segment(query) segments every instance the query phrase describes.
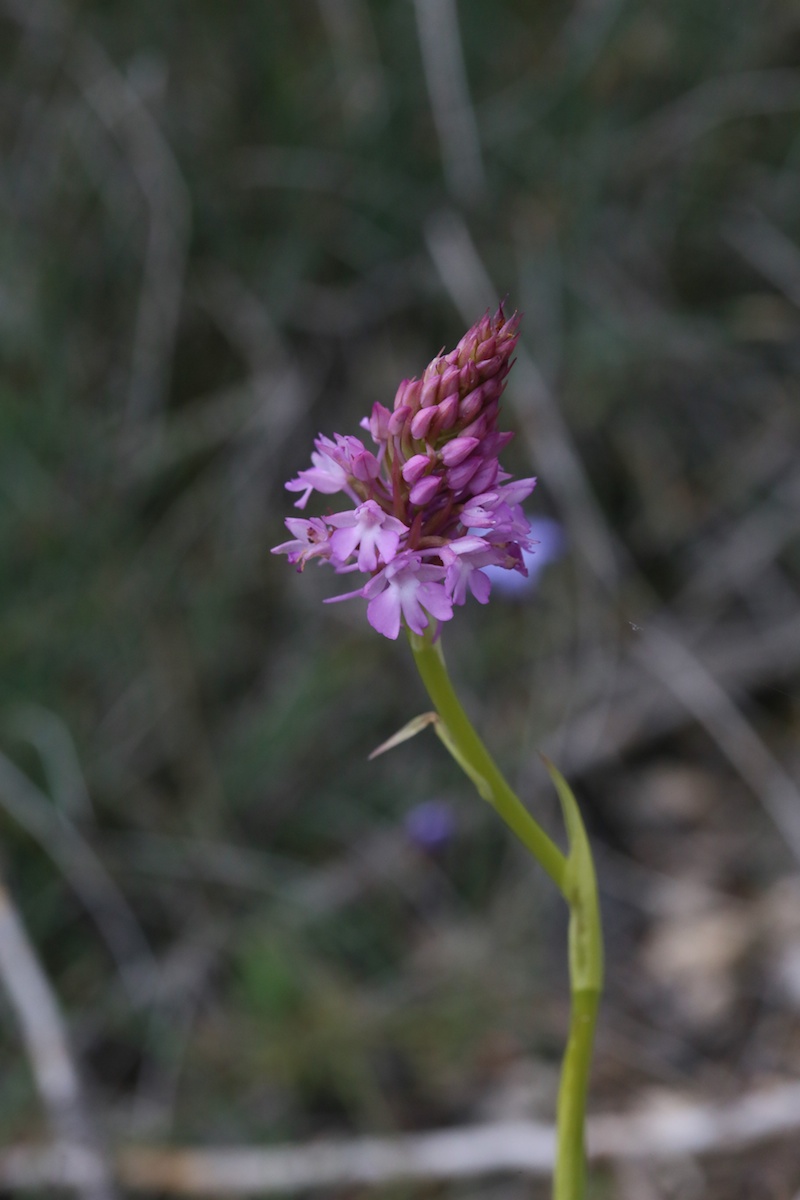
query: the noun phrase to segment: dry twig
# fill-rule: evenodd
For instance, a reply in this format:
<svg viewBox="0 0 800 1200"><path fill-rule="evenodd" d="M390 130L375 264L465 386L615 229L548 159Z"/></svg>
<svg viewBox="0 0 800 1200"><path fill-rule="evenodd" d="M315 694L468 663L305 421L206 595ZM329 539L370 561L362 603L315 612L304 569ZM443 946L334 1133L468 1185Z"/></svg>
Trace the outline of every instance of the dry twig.
<svg viewBox="0 0 800 1200"><path fill-rule="evenodd" d="M116 1156L119 1182L132 1191L201 1196L249 1196L344 1186L383 1185L398 1181L449 1180L512 1172L541 1177L550 1176L554 1147L554 1126L540 1122L521 1121L472 1126L431 1133L381 1138L366 1137L345 1141L320 1141L300 1146L185 1149L126 1148ZM593 1162L679 1158L743 1150L800 1130L800 1082L752 1093L725 1107L676 1099L655 1109L641 1104L631 1114L599 1116L589 1121L588 1137L589 1155ZM0 1155L0 1185L22 1189L80 1183L84 1176L85 1162L77 1153L66 1157L48 1149L16 1147Z"/></svg>
<svg viewBox="0 0 800 1200"><path fill-rule="evenodd" d="M34 838L57 865L97 926L117 964L122 981L131 1000L136 1004L150 997L158 974L158 967L137 919L126 899L88 842L64 812L58 810L25 774L6 756L0 753L0 805L30 836Z"/></svg>
<svg viewBox="0 0 800 1200"><path fill-rule="evenodd" d="M35 1083L58 1144L49 1154L56 1160L64 1158L79 1169L71 1185L86 1200L113 1200L115 1193L110 1170L85 1103L77 1070L71 1056L66 1032L57 1001L8 892L0 881L0 977L17 1019ZM61 1179L57 1176L52 1181L55 1186Z"/></svg>
<svg viewBox="0 0 800 1200"><path fill-rule="evenodd" d="M355 126L382 122L388 110L387 85L379 54L376 36L369 7L363 0L316 0L331 44L344 118L347 123Z"/></svg>
<svg viewBox="0 0 800 1200"><path fill-rule="evenodd" d="M643 633L643 641L636 646L635 655L641 663L654 672L708 733L723 754L758 797L796 859L800 862L800 794L795 783L774 757L727 692L677 635L662 625L658 627L651 625Z"/></svg>
<svg viewBox="0 0 800 1200"><path fill-rule="evenodd" d="M470 98L455 0L414 0L418 34L432 113L438 136L443 170L450 195L456 200L474 202L482 196L486 188L478 128Z"/></svg>

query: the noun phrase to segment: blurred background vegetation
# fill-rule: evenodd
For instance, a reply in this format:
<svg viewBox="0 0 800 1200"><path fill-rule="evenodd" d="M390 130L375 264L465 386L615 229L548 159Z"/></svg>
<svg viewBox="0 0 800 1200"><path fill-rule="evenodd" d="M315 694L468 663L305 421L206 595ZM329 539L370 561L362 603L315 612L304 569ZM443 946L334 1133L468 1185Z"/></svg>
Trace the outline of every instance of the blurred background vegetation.
<svg viewBox="0 0 800 1200"><path fill-rule="evenodd" d="M568 550L524 596L466 608L445 632L448 657L472 715L526 799L558 837L559 820L535 752L545 748L574 781L598 848L609 941L609 977L593 1096L594 1110L624 1108L664 1089L720 1098L800 1071L799 591L800 9L794 0L493 0L244 0L239 4L9 0L0 5L0 840L4 874L69 1019L74 1046L111 1139L267 1143L332 1133L421 1129L509 1114L550 1118L566 1023L564 918L556 898L429 737L368 764L368 751L426 705L406 649L373 633L358 602L323 608L335 578L269 556L292 509L282 484L307 464L313 435L347 431L501 296L526 315L504 415L519 434L506 461L541 480L529 510L561 524ZM650 1178L653 1196L785 1196L800 1183L800 1155L790 1145L731 1164L705 1161ZM44 1122L9 1009L0 1022L0 1141L36 1137ZM408 815L428 800L445 805L453 836L434 850L421 844ZM623 1195L619 1179L598 1171L593 1195Z"/></svg>

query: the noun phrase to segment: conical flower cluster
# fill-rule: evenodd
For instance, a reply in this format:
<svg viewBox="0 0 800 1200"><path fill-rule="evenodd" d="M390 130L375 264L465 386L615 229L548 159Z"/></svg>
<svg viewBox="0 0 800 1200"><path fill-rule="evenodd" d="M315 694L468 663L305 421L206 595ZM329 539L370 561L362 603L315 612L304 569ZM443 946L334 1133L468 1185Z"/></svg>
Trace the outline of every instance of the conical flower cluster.
<svg viewBox="0 0 800 1200"><path fill-rule="evenodd" d="M481 604L488 601L491 584L482 568L493 565L527 574L522 552L532 548L528 523L520 506L535 487L535 478L514 481L499 465L498 455L514 434L497 430L499 404L518 337L519 316L505 317L502 305L493 316L488 313L467 332L453 351L435 357L420 378L401 382L391 411L378 402L361 424L376 447L369 450L358 437L335 434L333 440L320 435L316 440L311 465L285 486L300 495L295 507L304 509L312 492L347 495L353 507L321 517L286 519L293 539L275 547L273 553L285 553L300 571L311 557L329 563L337 573L360 572L370 577L358 590L331 599L366 598L368 622L385 637L396 638L403 623L420 635L431 620L448 621L470 591Z"/></svg>

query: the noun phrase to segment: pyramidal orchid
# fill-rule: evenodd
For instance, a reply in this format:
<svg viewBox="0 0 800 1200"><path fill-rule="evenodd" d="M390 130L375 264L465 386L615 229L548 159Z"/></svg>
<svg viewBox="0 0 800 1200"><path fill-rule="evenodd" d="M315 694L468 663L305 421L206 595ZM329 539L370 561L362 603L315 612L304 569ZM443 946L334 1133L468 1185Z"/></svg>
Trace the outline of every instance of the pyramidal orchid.
<svg viewBox="0 0 800 1200"><path fill-rule="evenodd" d="M518 338L519 316L506 317L501 306L493 316L487 312L449 353L441 353L426 367L421 379L405 379L398 388L392 410L377 401L361 425L375 447L369 449L356 436L317 437L311 465L285 486L300 495L294 506L304 510L313 492L347 497L352 507L320 517L287 519L293 539L273 548L302 570L311 557L328 564L339 574L358 572L369 577L355 590L330 598L329 602L361 597L368 600L367 621L384 636L395 639L403 624L419 635L434 621L447 621L471 593L480 603L487 603L492 583L483 568L491 566L528 575L524 554L534 548L521 505L536 485L533 477L512 482L499 463L499 454L514 434L497 430L500 402Z"/></svg>
<svg viewBox="0 0 800 1200"><path fill-rule="evenodd" d="M501 399L519 335L519 316L505 317L502 306L481 318L451 351L434 357L421 376L401 382L391 409L378 402L361 424L372 445L350 435L318 436L309 466L285 486L298 496L294 506L304 511L313 493L344 498L346 505L317 517L293 516L285 521L292 538L273 548L302 571L311 558L341 574L360 574L359 586L329 601L363 598L371 627L393 640L405 626L419 674L436 711L416 717L374 752L374 757L431 726L460 767L551 878L569 906L570 1028L558 1099L554 1200L582 1200L585 1180L584 1121L595 1024L602 984L602 940L594 867L578 806L564 778L545 760L561 802L570 847L566 855L536 821L502 775L457 698L446 669L440 636L441 626L470 595L483 605L489 600L493 579L527 577L527 560L537 544L521 506L536 485L533 477L514 481L501 466L498 457L513 435L497 429Z"/></svg>

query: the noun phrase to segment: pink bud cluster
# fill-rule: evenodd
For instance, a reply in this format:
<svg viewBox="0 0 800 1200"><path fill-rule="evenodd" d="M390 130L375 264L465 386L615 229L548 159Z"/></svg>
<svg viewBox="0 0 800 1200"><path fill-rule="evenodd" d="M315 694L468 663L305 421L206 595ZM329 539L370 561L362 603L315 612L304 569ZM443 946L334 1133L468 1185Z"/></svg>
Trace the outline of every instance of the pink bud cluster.
<svg viewBox="0 0 800 1200"><path fill-rule="evenodd" d="M471 592L480 603L487 603L492 583L482 568L495 565L527 575L522 551L532 549L529 526L520 506L535 487L535 478L514 481L499 465L498 455L514 434L497 430L499 403L518 338L519 316L506 317L501 306L493 316L487 312L449 353L436 356L420 378L401 382L391 410L376 402L362 425L376 447L368 450L359 438L335 434L333 440L320 435L316 440L311 465L285 486L300 495L295 507L304 509L313 490L323 494L345 493L354 507L322 517L286 519L293 539L274 548L301 570L312 557L330 564L337 573L362 572L370 577L359 589L330 599L366 598L368 619L377 632L396 639L402 623L420 635L432 619L446 621Z"/></svg>

